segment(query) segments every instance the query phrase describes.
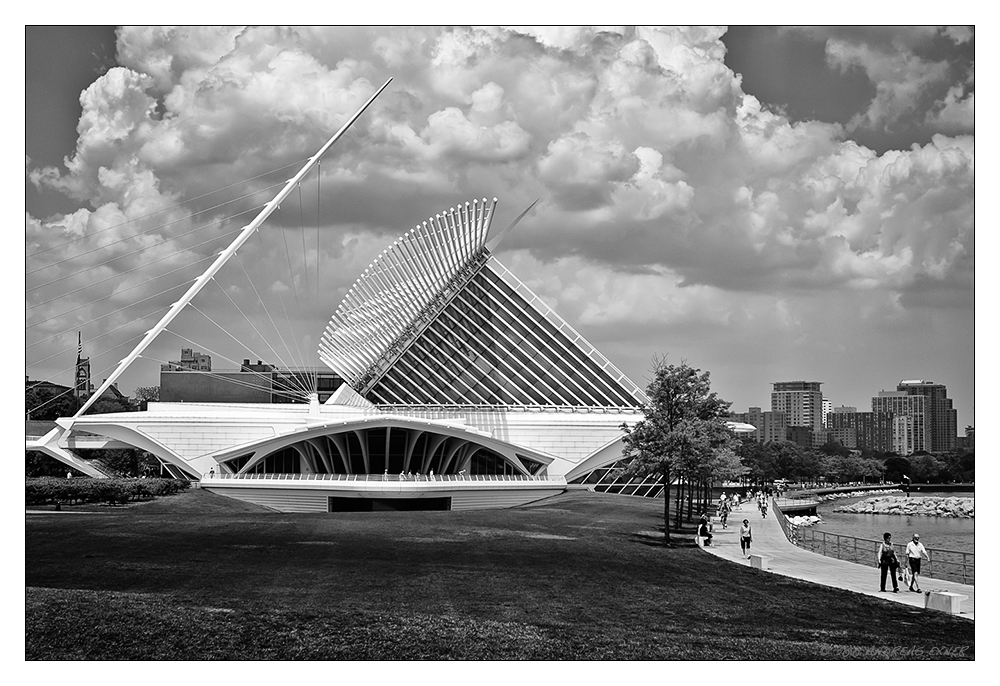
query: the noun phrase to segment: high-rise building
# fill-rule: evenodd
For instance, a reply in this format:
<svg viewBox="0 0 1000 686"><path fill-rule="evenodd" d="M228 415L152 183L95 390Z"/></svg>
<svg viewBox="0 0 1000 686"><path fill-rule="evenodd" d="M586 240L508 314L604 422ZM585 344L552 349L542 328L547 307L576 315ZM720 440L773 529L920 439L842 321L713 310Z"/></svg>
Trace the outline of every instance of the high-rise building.
<svg viewBox="0 0 1000 686"><path fill-rule="evenodd" d="M823 418L822 413L823 399L820 387L823 382L805 381L788 381L786 382L774 382L771 397L771 412L785 412L788 427L804 426L818 431L823 428Z"/></svg>
<svg viewBox="0 0 1000 686"><path fill-rule="evenodd" d="M824 397L822 399L822 425L825 429L828 425L828 416L832 411L832 402L828 398Z"/></svg>
<svg viewBox="0 0 1000 686"><path fill-rule="evenodd" d="M868 449L882 452L893 451L893 413L879 412L857 412L856 407L834 407L834 411L828 415L828 428L833 431L836 439L840 440L845 447L857 449ZM853 445L849 444L853 433Z"/></svg>
<svg viewBox="0 0 1000 686"><path fill-rule="evenodd" d="M923 380L902 380L897 387L897 391L904 392L910 395L926 396L929 400L926 409L931 436L930 445L925 449L931 452L946 452L955 448L957 436L957 412L953 407L952 400L947 397L947 390L945 385Z"/></svg>
<svg viewBox="0 0 1000 686"><path fill-rule="evenodd" d="M891 450L901 455L908 455L914 453L914 424L911 417L905 416L895 416L893 419L893 425Z"/></svg>
<svg viewBox="0 0 1000 686"><path fill-rule="evenodd" d="M872 398L872 412L892 413L894 430L893 443L893 451L903 455L907 455L921 451L930 451L932 443L930 418L928 408L930 404L930 397L922 395L912 395L904 391L881 391L878 396Z"/></svg>
<svg viewBox="0 0 1000 686"><path fill-rule="evenodd" d="M764 411L759 407L750 407L746 413L735 413L731 415L731 419L754 426L757 430L751 434L755 440L761 443L786 440L787 421L784 412L770 412Z"/></svg>

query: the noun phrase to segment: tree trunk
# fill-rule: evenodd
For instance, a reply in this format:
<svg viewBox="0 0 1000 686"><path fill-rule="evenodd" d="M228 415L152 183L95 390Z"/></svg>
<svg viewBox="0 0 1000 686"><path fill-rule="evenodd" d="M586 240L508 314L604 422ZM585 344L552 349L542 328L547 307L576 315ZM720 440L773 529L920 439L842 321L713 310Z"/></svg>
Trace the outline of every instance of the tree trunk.
<svg viewBox="0 0 1000 686"><path fill-rule="evenodd" d="M683 521L684 513L684 498L688 498L688 519L691 519L690 513L691 507L691 484L689 484L686 476L683 483L678 482L677 503L677 528L679 529Z"/></svg>
<svg viewBox="0 0 1000 686"><path fill-rule="evenodd" d="M669 514L670 516L669 503L670 496L669 492L670 484L669 474L665 471L662 476L664 488L663 490L664 500L664 544L668 546L671 542L669 528Z"/></svg>

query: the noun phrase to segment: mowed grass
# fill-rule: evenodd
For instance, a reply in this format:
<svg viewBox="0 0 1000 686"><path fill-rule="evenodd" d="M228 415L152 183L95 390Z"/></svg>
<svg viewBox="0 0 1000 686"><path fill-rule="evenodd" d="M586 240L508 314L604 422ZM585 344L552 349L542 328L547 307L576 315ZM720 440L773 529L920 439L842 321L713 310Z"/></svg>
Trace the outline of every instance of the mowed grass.
<svg viewBox="0 0 1000 686"><path fill-rule="evenodd" d="M26 658L107 660L308 659L346 660L481 659L609 660L712 659L857 659L861 650L871 657L935 657L945 648L954 656L975 657L973 622L797 581L726 562L692 547L664 548L646 536L662 524L662 502L574 491L532 506L512 510L296 515L274 513L197 490L126 508L105 508L98 513L26 515Z"/></svg>

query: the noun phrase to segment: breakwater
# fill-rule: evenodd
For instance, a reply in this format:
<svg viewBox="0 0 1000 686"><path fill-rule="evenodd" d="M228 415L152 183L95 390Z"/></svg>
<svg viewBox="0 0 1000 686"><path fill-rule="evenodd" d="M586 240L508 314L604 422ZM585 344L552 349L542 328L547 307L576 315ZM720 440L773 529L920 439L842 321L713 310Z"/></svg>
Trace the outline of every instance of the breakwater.
<svg viewBox="0 0 1000 686"><path fill-rule="evenodd" d="M974 518L974 498L924 496L920 497L890 496L882 496L865 499L859 502L834 508L834 512L864 514L945 517L950 518Z"/></svg>
<svg viewBox="0 0 1000 686"><path fill-rule="evenodd" d="M822 519L818 516L792 516L786 515L786 521L790 524L796 526L811 526L822 523Z"/></svg>
<svg viewBox="0 0 1000 686"><path fill-rule="evenodd" d="M857 490L859 491L841 492L835 492L823 494L817 494L815 497L822 501L846 499L868 496L873 491L867 490ZM902 489L895 488L878 490L878 492L883 494L892 493L903 493Z"/></svg>

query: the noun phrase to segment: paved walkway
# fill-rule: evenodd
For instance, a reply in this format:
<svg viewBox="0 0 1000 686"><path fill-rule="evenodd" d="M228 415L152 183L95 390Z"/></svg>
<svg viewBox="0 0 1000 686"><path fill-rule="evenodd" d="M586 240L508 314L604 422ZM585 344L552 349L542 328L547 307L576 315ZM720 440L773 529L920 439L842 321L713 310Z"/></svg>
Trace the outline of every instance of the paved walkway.
<svg viewBox="0 0 1000 686"><path fill-rule="evenodd" d="M775 517L773 508L769 508L767 517L763 519L754 502L743 504L729 515L727 529L723 529L717 517L713 519L713 544L703 550L719 557L749 566L749 560L743 558L739 541L739 528L744 518L748 519L753 531L752 552L765 556L768 571L786 576L868 595L885 600L924 608L924 594L909 592L902 583L899 594L893 593L887 580L888 592L879 592L879 570L873 564L869 566L833 559L799 548L788 541ZM960 616L974 619L975 586L922 577L920 583L922 591L945 590L968 596L962 603Z"/></svg>

